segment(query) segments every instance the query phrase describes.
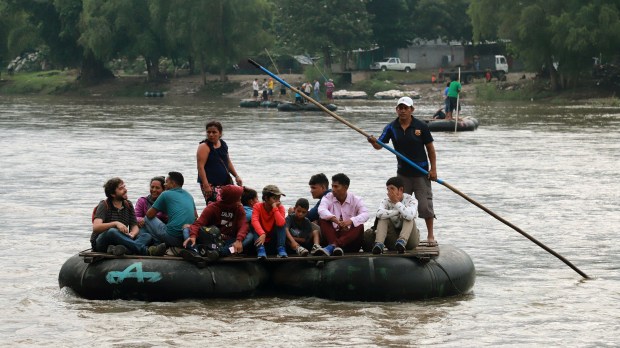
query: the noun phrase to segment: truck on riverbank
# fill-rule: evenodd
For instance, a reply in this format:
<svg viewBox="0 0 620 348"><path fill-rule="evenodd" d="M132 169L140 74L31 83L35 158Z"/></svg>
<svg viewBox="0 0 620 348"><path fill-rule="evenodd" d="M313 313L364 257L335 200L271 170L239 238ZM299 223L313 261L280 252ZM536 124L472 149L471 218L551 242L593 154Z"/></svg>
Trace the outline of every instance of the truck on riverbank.
<svg viewBox="0 0 620 348"><path fill-rule="evenodd" d="M392 70L409 72L416 69L416 63L402 63L399 58L393 57L389 57L377 62L370 65L370 70L379 70L383 71Z"/></svg>
<svg viewBox="0 0 620 348"><path fill-rule="evenodd" d="M505 76L509 70L506 58L502 55L491 55L487 56L474 57L473 63L469 69L461 70L460 75L460 81L466 84L471 83L476 78L484 78L488 81L493 78L496 78L501 81L505 80ZM458 75L458 69L453 69L450 71L444 73L446 74L456 76Z"/></svg>

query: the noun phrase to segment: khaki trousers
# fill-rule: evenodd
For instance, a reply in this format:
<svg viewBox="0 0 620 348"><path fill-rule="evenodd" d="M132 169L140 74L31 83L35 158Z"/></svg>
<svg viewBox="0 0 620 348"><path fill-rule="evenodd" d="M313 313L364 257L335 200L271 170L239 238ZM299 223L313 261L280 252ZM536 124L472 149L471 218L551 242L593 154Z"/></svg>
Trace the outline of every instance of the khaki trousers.
<svg viewBox="0 0 620 348"><path fill-rule="evenodd" d="M398 232L389 219L380 219L377 221L374 242L384 243L389 250L395 250L395 244L398 239L402 239L406 241L406 250L413 250L419 243L419 230L418 230L414 220L403 220L402 228Z"/></svg>

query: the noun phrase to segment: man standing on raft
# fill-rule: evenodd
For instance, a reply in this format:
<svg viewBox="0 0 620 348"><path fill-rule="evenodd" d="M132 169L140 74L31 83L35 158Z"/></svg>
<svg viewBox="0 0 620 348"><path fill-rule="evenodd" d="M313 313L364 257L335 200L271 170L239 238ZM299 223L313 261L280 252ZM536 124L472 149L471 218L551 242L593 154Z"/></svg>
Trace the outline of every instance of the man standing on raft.
<svg viewBox="0 0 620 348"><path fill-rule="evenodd" d="M427 176L397 156L397 175L404 181L405 193L414 194L418 202L418 215L425 219L428 234L427 239L429 246L436 246L433 228L433 220L435 216L433 207L431 181L437 181L436 160L436 155L433 143L433 138L427 125L423 122L413 117L413 100L408 97L403 97L398 100L396 108L398 118L386 125L378 140L386 144L392 139L395 150L428 172ZM378 144L373 135L367 138L375 149L379 150L383 147Z"/></svg>

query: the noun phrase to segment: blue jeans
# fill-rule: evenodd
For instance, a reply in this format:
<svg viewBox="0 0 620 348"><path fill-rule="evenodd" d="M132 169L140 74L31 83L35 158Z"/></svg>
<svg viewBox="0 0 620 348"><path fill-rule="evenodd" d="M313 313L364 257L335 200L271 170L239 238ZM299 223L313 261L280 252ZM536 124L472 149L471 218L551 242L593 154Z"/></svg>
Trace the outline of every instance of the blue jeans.
<svg viewBox="0 0 620 348"><path fill-rule="evenodd" d="M228 256L232 254L229 249L235 242L237 238L232 238L227 240L223 240L223 245L217 250L221 256ZM249 231L248 232L245 238L242 242L243 250L245 253L252 246L255 239L256 235ZM188 227L183 230L183 239L186 240L190 235L190 231ZM196 251L198 251L189 245L188 244L188 249ZM196 244L199 244L200 235L196 240Z"/></svg>
<svg viewBox="0 0 620 348"><path fill-rule="evenodd" d="M286 237L286 231L284 226L280 227L274 225L272 231L272 237L269 242L264 244L267 254L277 254L277 247L285 247Z"/></svg>
<svg viewBox="0 0 620 348"><path fill-rule="evenodd" d="M182 247L183 241L182 236L176 237L171 235L167 233L167 229L166 225L161 220L156 217L151 219L145 217L144 220L145 225L140 229L140 233L147 233L151 235L155 241L164 243L169 246L176 247Z"/></svg>
<svg viewBox="0 0 620 348"><path fill-rule="evenodd" d="M96 242L95 251L100 252L106 252L109 245L124 245L132 254L147 255L147 246L151 244L153 240L152 236L148 233L141 231L138 235L135 240L115 228L111 228L97 236Z"/></svg>
<svg viewBox="0 0 620 348"><path fill-rule="evenodd" d="M253 243L255 239L255 235L248 231L248 232L245 238L242 242L243 252L246 253L253 245ZM236 242L236 238L230 238L232 239L225 240L222 247L219 251L221 256L222 255L224 256L231 255L229 248Z"/></svg>

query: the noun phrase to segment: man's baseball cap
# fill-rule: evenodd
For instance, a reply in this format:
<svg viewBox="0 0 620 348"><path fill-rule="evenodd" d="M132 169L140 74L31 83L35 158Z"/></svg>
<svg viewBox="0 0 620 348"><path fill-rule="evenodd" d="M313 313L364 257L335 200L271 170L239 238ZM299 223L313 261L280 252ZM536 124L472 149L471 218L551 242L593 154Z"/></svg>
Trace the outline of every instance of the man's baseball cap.
<svg viewBox="0 0 620 348"><path fill-rule="evenodd" d="M413 100L409 97L402 97L398 100L397 105L403 104L410 107L413 106Z"/></svg>

